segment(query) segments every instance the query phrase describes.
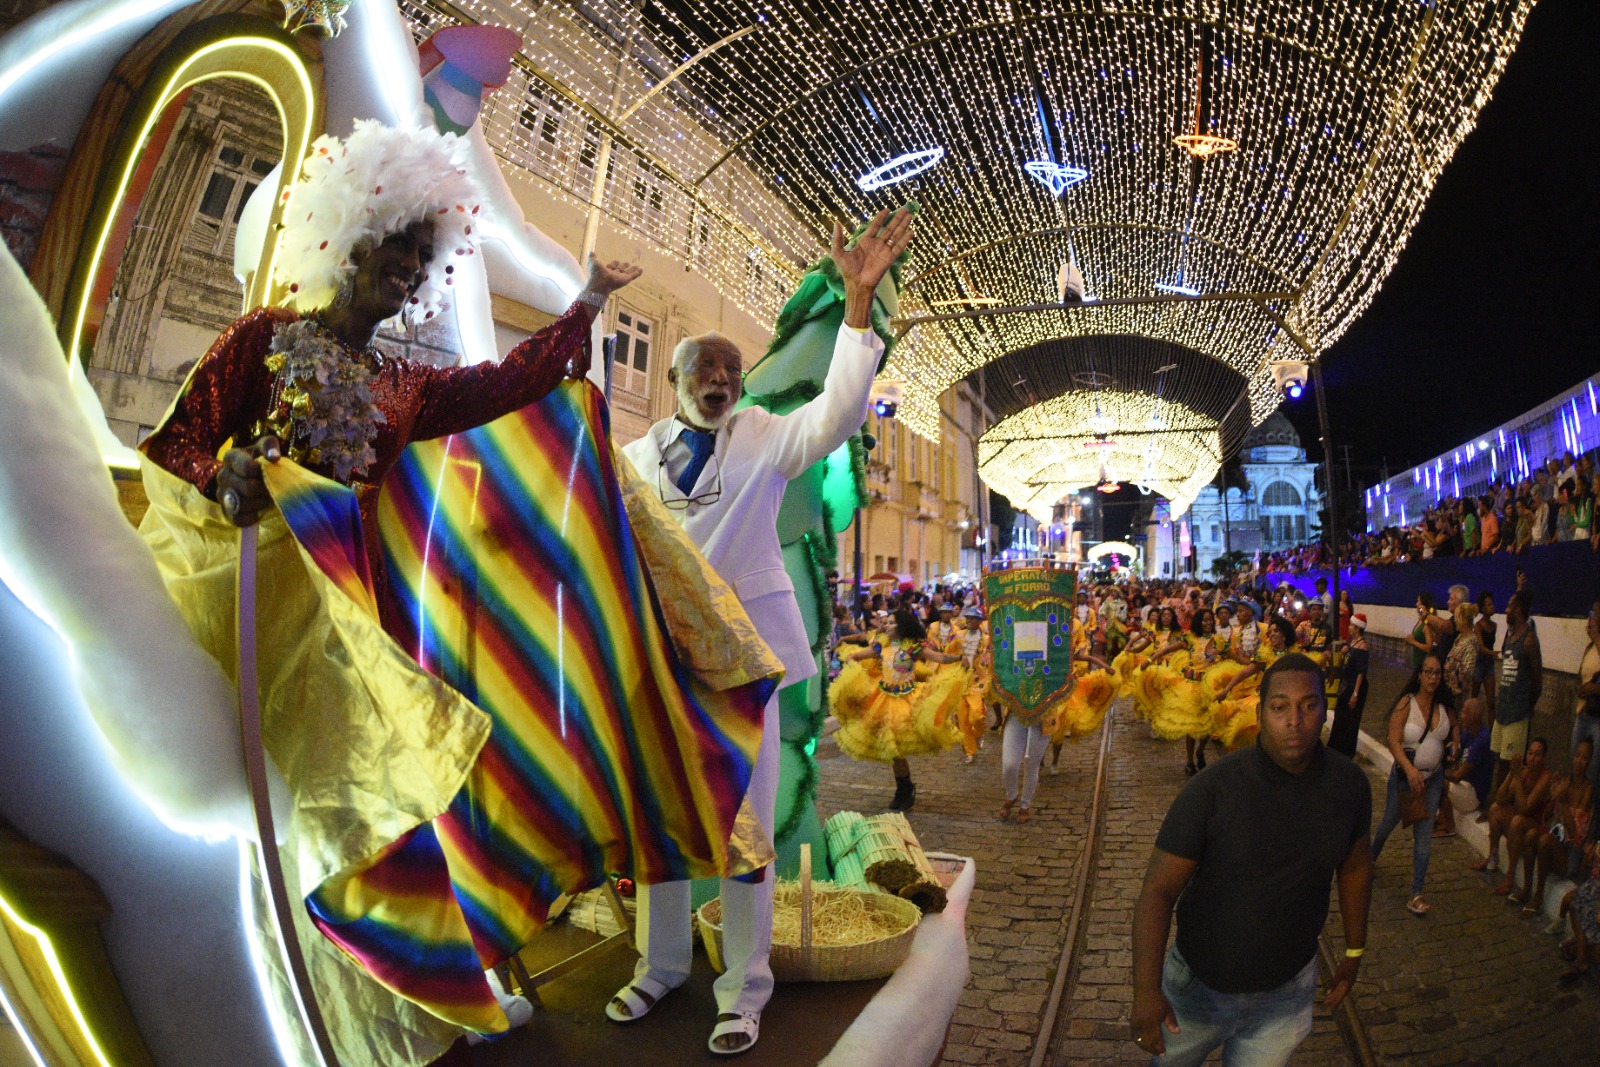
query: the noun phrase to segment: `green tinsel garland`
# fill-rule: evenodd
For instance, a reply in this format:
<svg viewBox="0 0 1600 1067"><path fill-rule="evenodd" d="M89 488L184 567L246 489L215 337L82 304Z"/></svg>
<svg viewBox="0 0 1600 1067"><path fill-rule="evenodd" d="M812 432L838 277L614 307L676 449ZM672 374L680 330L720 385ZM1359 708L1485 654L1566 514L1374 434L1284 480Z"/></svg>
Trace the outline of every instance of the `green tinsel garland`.
<svg viewBox="0 0 1600 1067"><path fill-rule="evenodd" d="M814 806L819 774L815 758L804 750L808 741L783 742L794 747L798 753L801 770L796 786L795 801L782 825L777 827L774 834L774 845L788 838L797 832L807 807Z"/></svg>
<svg viewBox="0 0 1600 1067"><path fill-rule="evenodd" d="M745 393L750 406L757 406L777 414L785 414L821 394L823 388L812 379L801 379L783 388L767 394Z"/></svg>

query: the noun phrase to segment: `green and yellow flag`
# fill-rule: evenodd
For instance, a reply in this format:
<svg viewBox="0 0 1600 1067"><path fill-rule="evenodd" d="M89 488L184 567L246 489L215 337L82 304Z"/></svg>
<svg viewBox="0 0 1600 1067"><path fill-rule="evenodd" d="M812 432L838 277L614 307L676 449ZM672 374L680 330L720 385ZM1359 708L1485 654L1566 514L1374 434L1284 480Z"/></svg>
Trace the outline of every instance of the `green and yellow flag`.
<svg viewBox="0 0 1600 1067"><path fill-rule="evenodd" d="M1001 562L985 571L985 594L993 651L994 690L1011 715L1028 725L1038 721L1065 701L1072 692L1074 677L1071 667L1073 611L1076 589L1076 570L1071 566L1043 560L1031 560L1014 565Z"/></svg>

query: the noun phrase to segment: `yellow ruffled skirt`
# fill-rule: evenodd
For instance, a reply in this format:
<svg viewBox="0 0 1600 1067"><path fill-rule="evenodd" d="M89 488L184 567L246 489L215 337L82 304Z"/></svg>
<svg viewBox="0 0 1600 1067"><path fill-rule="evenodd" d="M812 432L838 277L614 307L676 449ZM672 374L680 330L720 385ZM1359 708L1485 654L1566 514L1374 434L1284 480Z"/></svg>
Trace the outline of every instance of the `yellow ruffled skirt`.
<svg viewBox="0 0 1600 1067"><path fill-rule="evenodd" d="M942 751L960 740L959 715L966 696L970 672L952 663L902 696L884 691L861 661L846 663L830 692L831 710L842 726L834 737L841 751L857 760L879 762Z"/></svg>
<svg viewBox="0 0 1600 1067"><path fill-rule="evenodd" d="M1043 729L1053 742L1059 743L1069 738L1075 741L1098 730L1113 700L1117 695L1121 680L1113 673L1097 668L1080 676L1071 696L1046 718Z"/></svg>
<svg viewBox="0 0 1600 1067"><path fill-rule="evenodd" d="M1209 696L1203 682L1187 678L1179 668L1162 664L1154 664L1145 668L1140 685L1140 692L1148 702L1152 730L1159 736L1171 740L1189 737L1200 738L1209 737L1212 731L1212 715Z"/></svg>
<svg viewBox="0 0 1600 1067"><path fill-rule="evenodd" d="M1137 677L1149 660L1149 653L1122 651L1112 661L1112 670L1118 681L1118 695L1126 697L1134 696Z"/></svg>
<svg viewBox="0 0 1600 1067"><path fill-rule="evenodd" d="M1253 742L1259 732L1258 710L1259 702L1260 673L1236 686L1229 698L1216 703L1213 737L1229 749L1234 749Z"/></svg>
<svg viewBox="0 0 1600 1067"><path fill-rule="evenodd" d="M975 669L970 672L971 676L967 687L957 708L957 726L963 750L966 756L974 756L978 750L980 741L988 726L987 698L989 683L987 673Z"/></svg>

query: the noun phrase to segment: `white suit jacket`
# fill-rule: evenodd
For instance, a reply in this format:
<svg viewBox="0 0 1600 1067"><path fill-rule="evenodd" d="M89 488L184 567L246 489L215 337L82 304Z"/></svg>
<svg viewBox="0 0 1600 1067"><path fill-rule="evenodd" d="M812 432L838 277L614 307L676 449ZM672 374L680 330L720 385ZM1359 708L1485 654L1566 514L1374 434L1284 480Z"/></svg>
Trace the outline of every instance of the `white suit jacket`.
<svg viewBox="0 0 1600 1067"><path fill-rule="evenodd" d="M787 483L843 444L865 421L871 386L884 345L875 333L841 326L823 391L810 402L783 416L753 406L736 412L717 433L713 459L707 463L688 498L710 495L720 482L721 494L715 501L672 511L718 574L731 585L759 633L785 665L784 687L814 676L817 668L792 582L784 568L776 521ZM664 465L663 455L683 428L674 416L656 423L645 436L621 449L643 478L668 502L684 499Z"/></svg>

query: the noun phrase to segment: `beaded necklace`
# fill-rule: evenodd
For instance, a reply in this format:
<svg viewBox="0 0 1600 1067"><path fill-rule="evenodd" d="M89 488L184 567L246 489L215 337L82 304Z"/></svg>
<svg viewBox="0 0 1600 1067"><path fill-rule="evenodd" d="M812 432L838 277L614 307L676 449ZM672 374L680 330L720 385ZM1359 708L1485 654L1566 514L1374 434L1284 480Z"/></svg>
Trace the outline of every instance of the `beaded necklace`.
<svg viewBox="0 0 1600 1067"><path fill-rule="evenodd" d="M374 374L368 360L381 367L384 357L373 346L359 352L343 342L318 316L279 325L274 331L266 366L276 375L263 429L279 437L287 455L297 462L329 470L339 482L348 484L353 476L364 475L377 458L372 446L379 425L387 419L372 402L369 384Z"/></svg>

